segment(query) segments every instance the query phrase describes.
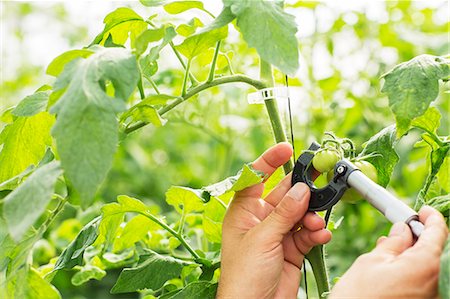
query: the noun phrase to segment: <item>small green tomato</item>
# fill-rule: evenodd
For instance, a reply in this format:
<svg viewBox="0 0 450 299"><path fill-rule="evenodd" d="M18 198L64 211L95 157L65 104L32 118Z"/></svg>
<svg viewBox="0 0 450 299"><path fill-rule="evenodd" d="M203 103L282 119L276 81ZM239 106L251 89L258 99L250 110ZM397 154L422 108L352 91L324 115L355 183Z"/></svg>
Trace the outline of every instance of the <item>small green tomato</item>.
<svg viewBox="0 0 450 299"><path fill-rule="evenodd" d="M332 150L328 150L327 149L317 152L313 158L312 163L312 164L314 168L318 171L322 173L328 172L332 170L336 164L340 159L338 153Z"/></svg>

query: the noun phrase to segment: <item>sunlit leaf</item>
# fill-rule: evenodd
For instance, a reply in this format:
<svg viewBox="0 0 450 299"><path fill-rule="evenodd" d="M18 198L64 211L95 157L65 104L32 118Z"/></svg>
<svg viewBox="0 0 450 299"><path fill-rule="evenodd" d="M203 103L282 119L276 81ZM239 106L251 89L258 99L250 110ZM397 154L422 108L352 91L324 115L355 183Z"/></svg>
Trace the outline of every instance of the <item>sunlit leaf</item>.
<svg viewBox="0 0 450 299"><path fill-rule="evenodd" d="M21 239L25 233L41 215L46 209L47 205L51 199L54 189L57 178L63 173L57 160L41 167L34 172L16 189L8 195L5 199L3 214L8 226L9 231L12 237L17 241Z"/></svg>
<svg viewBox="0 0 450 299"><path fill-rule="evenodd" d="M203 3L200 1L174 1L165 5L164 6L164 10L169 13L172 14L178 14L188 10L196 8L202 10L204 9Z"/></svg>
<svg viewBox="0 0 450 299"><path fill-rule="evenodd" d="M73 275L71 279L72 284L76 286L79 286L93 279L97 280L101 280L106 274L107 273L103 270L95 266L90 265L86 265L78 272Z"/></svg>
<svg viewBox="0 0 450 299"><path fill-rule="evenodd" d="M5 181L19 174L31 165L36 165L43 157L47 148L52 142L50 134L50 129L54 122L54 117L46 112L42 112L30 117L17 117L14 122L4 127L0 135L0 145L3 145L0 154L0 182Z"/></svg>
<svg viewBox="0 0 450 299"><path fill-rule="evenodd" d="M12 112L13 115L18 116L33 116L41 112L45 111L48 103L50 92L49 90L45 91L38 91L31 95L24 98L16 107Z"/></svg>
<svg viewBox="0 0 450 299"><path fill-rule="evenodd" d="M189 284L180 291L172 296L166 298L170 299L193 298L212 299L216 298L216 294L218 285L219 284L206 281L196 281Z"/></svg>
<svg viewBox="0 0 450 299"><path fill-rule="evenodd" d="M397 124L397 136L401 136L407 132L413 119L425 113L431 102L437 98L439 91L439 80L446 78L450 76L450 60L441 57L429 55L420 55L406 62L399 64L387 73L382 76L385 80L382 92L387 93L389 100L389 105L395 116Z"/></svg>
<svg viewBox="0 0 450 299"><path fill-rule="evenodd" d="M190 188L177 186L172 186L166 193L166 202L174 207L180 214L184 213L188 213L196 211L203 211L203 202L199 196L198 191Z"/></svg>
<svg viewBox="0 0 450 299"><path fill-rule="evenodd" d="M118 143L118 123L116 117L116 112L125 110L125 102L133 91L139 79L138 67L135 58L127 50L119 48L105 48L86 59L78 60L70 75L70 83L62 97L50 110L58 116L52 132L56 139L57 147L65 174L80 195L82 205L87 206L91 201L99 185L103 180L111 166L112 160ZM108 96L102 86L106 80L110 80L114 87L115 99Z"/></svg>
<svg viewBox="0 0 450 299"><path fill-rule="evenodd" d="M369 139L360 155L361 156L368 155L372 153L377 155L366 159L374 165L377 170L378 176L378 184L384 187L389 183L393 170L399 159L399 157L394 148L394 144L396 140L396 127L393 125L385 128Z"/></svg>
<svg viewBox="0 0 450 299"><path fill-rule="evenodd" d="M60 75L64 68L66 64L73 60L77 58L86 58L95 52L91 51L93 50L85 49L80 49L78 50L72 50L65 52L62 54L53 59L53 60L48 66L46 72L49 75L51 75L56 77Z"/></svg>
<svg viewBox="0 0 450 299"><path fill-rule="evenodd" d="M215 46L218 41L227 37L228 31L227 27L223 27L209 31L195 34L190 36L183 41L180 45L176 46L176 49L182 54L189 59L191 59L210 48Z"/></svg>
<svg viewBox="0 0 450 299"><path fill-rule="evenodd" d="M183 267L189 263L187 262L167 256L163 256L154 252L152 253L141 257L143 261L135 267L131 268L125 268L121 273L116 283L110 292L114 294L119 293L133 292L138 290L147 289L158 290L167 280L178 277L181 273Z"/></svg>

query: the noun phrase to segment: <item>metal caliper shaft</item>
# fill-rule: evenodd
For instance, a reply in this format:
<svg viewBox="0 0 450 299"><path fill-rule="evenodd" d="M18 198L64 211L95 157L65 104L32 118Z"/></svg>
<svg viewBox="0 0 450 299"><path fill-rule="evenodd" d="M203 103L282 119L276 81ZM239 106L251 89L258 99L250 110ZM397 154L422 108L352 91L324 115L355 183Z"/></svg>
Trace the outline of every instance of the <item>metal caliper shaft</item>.
<svg viewBox="0 0 450 299"><path fill-rule="evenodd" d="M424 228L423 224L419 220L418 214L408 206L385 189L374 182L357 169L357 167L347 160L343 160L337 163L345 167L346 167L349 172L347 179L347 184L356 190L374 207L378 210L392 223L399 222L403 222L409 225L413 234L417 237L419 237Z"/></svg>

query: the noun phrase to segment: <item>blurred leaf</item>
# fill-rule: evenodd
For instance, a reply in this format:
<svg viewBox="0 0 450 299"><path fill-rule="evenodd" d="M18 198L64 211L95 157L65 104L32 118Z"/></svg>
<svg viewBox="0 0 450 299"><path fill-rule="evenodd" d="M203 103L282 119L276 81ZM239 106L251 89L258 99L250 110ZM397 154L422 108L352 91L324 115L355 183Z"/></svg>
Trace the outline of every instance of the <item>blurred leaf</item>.
<svg viewBox="0 0 450 299"><path fill-rule="evenodd" d="M135 267L131 268L125 268L121 273L116 283L113 287L111 291L112 294L132 292L144 289L149 289L156 290L163 286L165 282L180 275L183 267L190 263L171 257L161 255L153 251L151 254L144 256L140 256L145 260Z"/></svg>
<svg viewBox="0 0 450 299"><path fill-rule="evenodd" d="M225 26L233 21L236 17L231 11L230 7L224 7L220 14L215 18L213 22L203 29L202 28L201 32L205 32L220 28Z"/></svg>
<svg viewBox="0 0 450 299"><path fill-rule="evenodd" d="M3 145L0 154L0 182L3 182L19 174L31 165L36 165L44 155L46 150L47 146L52 144L50 133L50 129L54 122L54 117L46 112L42 112L30 117L17 117L14 122L4 127L0 135L0 145Z"/></svg>
<svg viewBox="0 0 450 299"><path fill-rule="evenodd" d="M47 105L50 93L52 93L48 90L46 91L39 91L31 95L24 98L15 108L12 112L13 115L18 116L33 116L37 114L46 110Z"/></svg>
<svg viewBox="0 0 450 299"><path fill-rule="evenodd" d="M136 53L138 57L139 56L143 54L146 50L150 42L154 42L158 41L164 37L165 35L165 28L161 27L162 28L154 29L148 29L144 31L137 37L135 45L136 49Z"/></svg>
<svg viewBox="0 0 450 299"><path fill-rule="evenodd" d="M141 4L144 4L142 5L150 7L159 6L166 2L166 0L139 0Z"/></svg>
<svg viewBox="0 0 450 299"><path fill-rule="evenodd" d="M131 44L132 48L134 48L134 44L136 37L144 31L147 27L147 23L143 20L144 19L131 9L125 7L121 7L112 12L105 17L104 22L105 26L103 30L94 40L90 45L96 44L100 44L104 43L109 35L110 34L114 43L117 44L124 45L128 38L130 36Z"/></svg>
<svg viewBox="0 0 450 299"><path fill-rule="evenodd" d="M76 273L72 276L71 281L74 286L79 286L87 282L92 279L99 280L100 280L106 275L105 271L95 266L89 265L85 265L80 271Z"/></svg>
<svg viewBox="0 0 450 299"><path fill-rule="evenodd" d="M52 272L63 269L70 269L77 265L81 265L83 261L83 255L85 251L88 247L94 243L97 238L98 234L98 229L100 217L97 217L86 225L83 228L78 234L77 236L61 254L56 262L55 266Z"/></svg>
<svg viewBox="0 0 450 299"><path fill-rule="evenodd" d="M227 27L221 27L213 30L195 34L190 36L184 40L181 44L176 46L176 49L182 54L190 60L204 51L208 50L210 48L215 46L218 41L223 39L227 37L228 33Z"/></svg>
<svg viewBox="0 0 450 299"><path fill-rule="evenodd" d="M156 62L159 56L160 51L168 44L169 44L176 35L175 29L171 26L167 26L165 29L165 34L160 44L156 46L151 48L149 54L143 56L139 61L141 67L142 75L150 77L155 74L158 68Z"/></svg>
<svg viewBox="0 0 450 299"><path fill-rule="evenodd" d="M124 110L126 101L133 91L139 79L138 69L135 58L127 50L119 48L105 48L86 59L77 61L77 66L71 69L70 84L66 91L56 104L52 107L51 112L57 113L57 120L52 130L65 174L80 195L82 206L86 207L91 201L97 189L98 185L102 182L110 168L117 145L118 139L118 125L115 113ZM108 97L101 86L106 80L110 80L114 86L115 98Z"/></svg>
<svg viewBox="0 0 450 299"><path fill-rule="evenodd" d="M77 58L86 58L90 56L90 55L94 53L92 50L86 49L82 49L78 50L72 50L65 52L62 54L53 59L52 61L48 66L46 72L49 75L55 76L56 77L60 75L64 68L66 64L73 60Z"/></svg>
<svg viewBox="0 0 450 299"><path fill-rule="evenodd" d="M124 249L133 247L135 243L145 239L145 236L151 231L157 230L161 228L161 227L147 217L141 215L137 215L130 220L125 226L119 236L115 239L114 246L114 251L118 252L124 250Z"/></svg>
<svg viewBox="0 0 450 299"><path fill-rule="evenodd" d="M203 189L211 194L211 196L219 196L227 192L232 191L239 191L251 186L261 183L263 181L265 174L259 171L255 170L249 165L246 164L238 173L237 175L228 178L222 181L203 188Z"/></svg>
<svg viewBox="0 0 450 299"><path fill-rule="evenodd" d="M202 10L204 10L203 2L199 1L174 1L165 5L164 6L164 10L169 13L172 14L178 14L188 10L196 8Z"/></svg>
<svg viewBox="0 0 450 299"><path fill-rule="evenodd" d="M367 160L374 165L377 170L378 174L378 184L384 187L386 187L390 180L393 170L399 159L399 157L394 148L394 144L396 140L396 127L393 125L385 128L369 139L360 155L361 156L368 155L372 153L380 155L368 158Z"/></svg>
<svg viewBox="0 0 450 299"><path fill-rule="evenodd" d="M406 62L399 64L381 77L386 80L381 91L388 94L389 101L389 105L396 118L397 126L397 136L401 136L407 132L413 119L425 113L431 102L435 100L439 92L439 80L444 79L450 76L450 60L441 57L429 55L420 55Z"/></svg>
<svg viewBox="0 0 450 299"><path fill-rule="evenodd" d="M439 128L440 124L441 115L438 109L434 107L431 107L427 109L427 110L423 115L414 119L411 123L412 126L423 129L424 130L431 133L435 133L438 128Z"/></svg>
<svg viewBox="0 0 450 299"><path fill-rule="evenodd" d="M203 22L202 24L201 20L196 17L192 18L187 24L183 24L179 25L176 29L176 32L180 35L187 37L195 33L196 29L199 27L203 27Z"/></svg>
<svg viewBox="0 0 450 299"><path fill-rule="evenodd" d="M163 126L167 121L166 119L162 118L155 107L148 103L156 99L155 97L149 99L147 98L143 100L137 104L132 107L121 116L122 120L126 120L128 118L132 118L132 122L137 122L141 121L151 123L157 127ZM163 96L158 99L163 99Z"/></svg>
<svg viewBox="0 0 450 299"><path fill-rule="evenodd" d="M444 160L441 166L437 175L439 182L442 188L448 193L450 193L450 158L448 155Z"/></svg>
<svg viewBox="0 0 450 299"><path fill-rule="evenodd" d="M34 268L32 268L27 271L27 268L23 268L19 271L27 276L25 282L19 274L15 282L15 291L13 296L6 298L29 299L60 299L61 296L58 290L52 285L48 281L44 280Z"/></svg>
<svg viewBox="0 0 450 299"><path fill-rule="evenodd" d="M206 281L196 281L189 284L185 287L179 292L178 292L172 296L168 297L168 299L194 298L211 299L216 298L216 294L218 285L219 284Z"/></svg>
<svg viewBox="0 0 450 299"><path fill-rule="evenodd" d="M4 200L4 205L3 214L8 226L9 231L12 237L17 241L21 239L26 231L30 228L46 209L48 204L52 197L57 178L63 173L57 160L41 167L35 171L16 189L7 196Z"/></svg>
<svg viewBox="0 0 450 299"><path fill-rule="evenodd" d="M277 1L228 0L224 2L225 6L230 7L232 13L237 16L237 24L245 40L249 46L255 48L262 59L277 67L284 73L291 75L295 74L298 68L298 64L299 56L297 39L295 35L297 31L297 27L294 16L284 12Z"/></svg>
<svg viewBox="0 0 450 299"><path fill-rule="evenodd" d="M166 193L166 202L174 207L178 213L182 214L183 213L187 214L196 211L202 211L204 207L203 206L203 202L199 196L198 191L190 188L177 186L172 186Z"/></svg>
<svg viewBox="0 0 450 299"><path fill-rule="evenodd" d="M448 217L450 208L450 194L446 194L441 196L435 197L427 201L427 205L428 205L434 208L440 212Z"/></svg>

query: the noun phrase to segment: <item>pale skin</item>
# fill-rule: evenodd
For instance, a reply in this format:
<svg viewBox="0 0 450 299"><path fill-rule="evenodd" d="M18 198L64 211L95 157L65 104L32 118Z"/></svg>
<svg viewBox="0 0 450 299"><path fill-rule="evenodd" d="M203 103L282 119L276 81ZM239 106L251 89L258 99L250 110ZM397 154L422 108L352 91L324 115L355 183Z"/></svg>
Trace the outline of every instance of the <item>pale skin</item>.
<svg viewBox="0 0 450 299"><path fill-rule="evenodd" d="M331 232L325 229L325 221L315 213L307 211L310 193L306 184L298 183L291 188L291 176L287 175L265 198L261 198L264 188L263 183L251 187L236 193L224 219L223 227L221 274L217 298L297 298L300 281L302 264L305 256L314 246L331 241ZM398 223L394 225L389 236L380 238L374 251L360 256L332 290L330 298L433 298L437 296L437 279L439 271L439 258L442 252L448 232L443 216L431 207L424 207L420 212L420 219L425 225L425 229L418 241L414 243L410 230L405 224ZM280 143L268 150L252 164L254 168L270 175L292 157L292 147L287 143Z"/></svg>

